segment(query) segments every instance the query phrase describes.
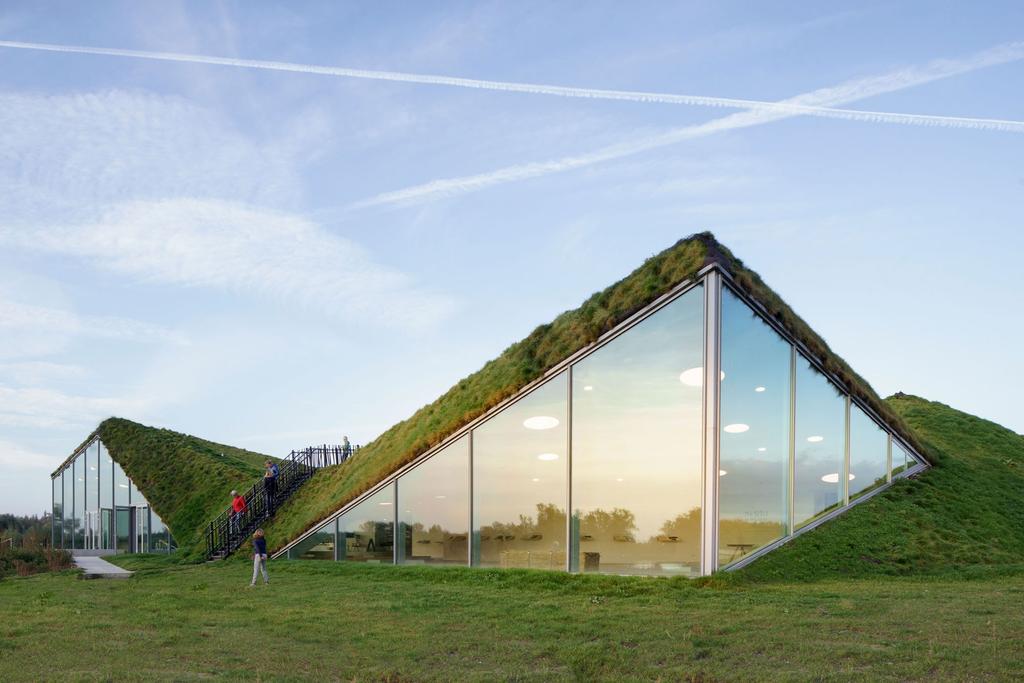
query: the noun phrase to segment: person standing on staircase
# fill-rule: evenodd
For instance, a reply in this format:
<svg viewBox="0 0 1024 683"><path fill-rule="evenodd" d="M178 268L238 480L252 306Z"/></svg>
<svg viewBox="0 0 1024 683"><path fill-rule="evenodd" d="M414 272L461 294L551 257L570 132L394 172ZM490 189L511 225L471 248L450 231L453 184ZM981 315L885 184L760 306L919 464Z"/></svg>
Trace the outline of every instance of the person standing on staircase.
<svg viewBox="0 0 1024 683"><path fill-rule="evenodd" d="M233 497L231 505L232 510L231 519L231 533L234 534L240 533L241 527L242 517L247 508L245 498L239 494L237 490L232 490L231 494Z"/></svg>
<svg viewBox="0 0 1024 683"><path fill-rule="evenodd" d="M266 470L264 477L264 485L267 499L266 502L268 511L272 514L275 507L277 491L277 478L279 474L279 467L273 462L269 459L265 463Z"/></svg>

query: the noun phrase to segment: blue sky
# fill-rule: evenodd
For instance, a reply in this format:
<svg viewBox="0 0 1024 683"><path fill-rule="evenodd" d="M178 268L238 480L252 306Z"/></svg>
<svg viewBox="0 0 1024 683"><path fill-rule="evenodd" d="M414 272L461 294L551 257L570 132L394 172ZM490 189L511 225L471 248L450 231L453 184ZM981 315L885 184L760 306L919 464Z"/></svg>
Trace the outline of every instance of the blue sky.
<svg viewBox="0 0 1024 683"><path fill-rule="evenodd" d="M512 343L685 235L709 229L761 275L883 395L899 390L942 401L1023 432L1020 347L1024 197L1024 136L1020 132L897 124L647 102L586 99L149 59L0 48L0 511L41 512L49 506L48 474L103 417L117 415L279 455L313 442L366 441L428 402ZM777 101L793 97L852 109L1019 121L1024 119L1024 46L1024 7L1017 3L588 3L585 9L552 3L65 3L7 2L0 6L0 40L155 51L541 84Z"/></svg>

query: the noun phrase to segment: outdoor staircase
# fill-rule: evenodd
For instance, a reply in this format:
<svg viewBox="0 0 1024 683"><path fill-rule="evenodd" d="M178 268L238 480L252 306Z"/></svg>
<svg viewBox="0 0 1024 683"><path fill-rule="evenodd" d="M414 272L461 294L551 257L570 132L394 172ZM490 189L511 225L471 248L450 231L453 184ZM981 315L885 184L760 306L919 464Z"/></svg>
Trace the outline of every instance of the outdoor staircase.
<svg viewBox="0 0 1024 683"><path fill-rule="evenodd" d="M262 478L243 495L246 503L246 510L236 516L230 506L207 526L207 560L224 559L250 539L253 533L272 517L275 511L321 468L343 463L358 452L359 446L339 446L323 445L292 452L278 464L279 470L275 495L272 500Z"/></svg>

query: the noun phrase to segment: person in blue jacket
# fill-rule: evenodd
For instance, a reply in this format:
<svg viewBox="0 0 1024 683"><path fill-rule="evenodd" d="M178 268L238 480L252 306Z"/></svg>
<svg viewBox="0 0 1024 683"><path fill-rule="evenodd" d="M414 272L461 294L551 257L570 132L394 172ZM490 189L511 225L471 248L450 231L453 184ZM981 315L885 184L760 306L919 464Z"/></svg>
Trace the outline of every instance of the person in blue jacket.
<svg viewBox="0 0 1024 683"><path fill-rule="evenodd" d="M253 573L250 587L255 586L259 573L262 572L264 584L269 584L269 578L266 566L266 560L268 559L267 548L263 530L258 528L254 534L252 543L253 545L254 558Z"/></svg>

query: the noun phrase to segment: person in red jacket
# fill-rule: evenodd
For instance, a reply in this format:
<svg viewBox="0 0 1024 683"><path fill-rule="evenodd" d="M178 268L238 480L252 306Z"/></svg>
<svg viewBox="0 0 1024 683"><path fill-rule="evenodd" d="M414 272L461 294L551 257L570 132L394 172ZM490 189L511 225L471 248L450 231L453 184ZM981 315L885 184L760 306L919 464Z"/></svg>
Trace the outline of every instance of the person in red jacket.
<svg viewBox="0 0 1024 683"><path fill-rule="evenodd" d="M242 517L247 507L245 499L236 490L232 490L231 494L233 498L231 505L232 510L231 521L231 527L232 533L238 533L241 528L241 523Z"/></svg>

